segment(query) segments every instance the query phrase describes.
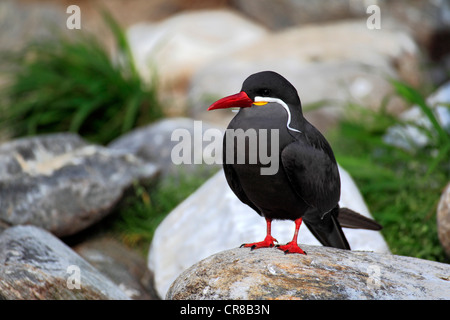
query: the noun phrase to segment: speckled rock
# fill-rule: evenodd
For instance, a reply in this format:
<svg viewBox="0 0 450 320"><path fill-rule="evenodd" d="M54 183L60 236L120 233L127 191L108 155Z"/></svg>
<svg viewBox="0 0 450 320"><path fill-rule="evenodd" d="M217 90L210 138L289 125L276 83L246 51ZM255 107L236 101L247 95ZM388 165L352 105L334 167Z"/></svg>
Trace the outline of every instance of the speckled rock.
<svg viewBox="0 0 450 320"><path fill-rule="evenodd" d="M127 295L117 286L107 278L103 276L93 267L52 234L40 228L33 226L15 226L7 229L0 234L0 300L5 299L35 299L39 300L70 299L128 299Z"/></svg>
<svg viewBox="0 0 450 320"><path fill-rule="evenodd" d="M439 239L448 257L450 257L450 182L445 189L440 199L438 206L437 213L437 217L438 233Z"/></svg>
<svg viewBox="0 0 450 320"><path fill-rule="evenodd" d="M315 246L303 245L302 247L309 255L285 254L275 248L255 250L251 251L247 248L238 248L221 252L199 262L181 274L172 285L167 294L167 299L285 299L450 299L450 265L415 258L368 252L358 252Z"/></svg>
<svg viewBox="0 0 450 320"><path fill-rule="evenodd" d="M150 163L145 163L136 157L100 146L88 144L77 135L62 133L17 139L0 145L0 220L10 225L29 224L35 225L50 231L59 237L73 234L93 224L108 214L117 202L121 199L124 192L135 180L144 181L155 179L158 172L157 166Z"/></svg>
<svg viewBox="0 0 450 320"><path fill-rule="evenodd" d="M75 246L72 249L92 265L100 272L116 284L130 298L134 300L153 300L158 298L151 284L151 275L142 256L116 239L106 235L95 237Z"/></svg>

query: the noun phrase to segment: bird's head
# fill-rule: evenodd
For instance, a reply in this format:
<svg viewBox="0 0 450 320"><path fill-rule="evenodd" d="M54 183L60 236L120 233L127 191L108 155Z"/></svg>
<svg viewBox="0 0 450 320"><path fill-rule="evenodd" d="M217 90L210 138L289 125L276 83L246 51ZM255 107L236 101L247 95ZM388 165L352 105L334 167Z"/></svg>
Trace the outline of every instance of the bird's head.
<svg viewBox="0 0 450 320"><path fill-rule="evenodd" d="M264 71L250 75L244 82L241 90L239 93L222 98L211 105L208 110L222 109L227 108L245 108L254 106L265 105L270 102L276 102L300 108L300 100L297 92L295 88L291 83L278 73L271 71Z"/></svg>

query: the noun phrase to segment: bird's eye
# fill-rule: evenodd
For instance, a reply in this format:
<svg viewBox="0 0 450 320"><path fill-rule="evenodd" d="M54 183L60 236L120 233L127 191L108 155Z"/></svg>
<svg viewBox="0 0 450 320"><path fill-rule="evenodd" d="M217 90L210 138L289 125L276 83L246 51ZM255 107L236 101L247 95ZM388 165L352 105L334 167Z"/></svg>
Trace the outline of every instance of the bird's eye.
<svg viewBox="0 0 450 320"><path fill-rule="evenodd" d="M270 95L270 90L268 89L262 89L260 93L261 95L266 97Z"/></svg>

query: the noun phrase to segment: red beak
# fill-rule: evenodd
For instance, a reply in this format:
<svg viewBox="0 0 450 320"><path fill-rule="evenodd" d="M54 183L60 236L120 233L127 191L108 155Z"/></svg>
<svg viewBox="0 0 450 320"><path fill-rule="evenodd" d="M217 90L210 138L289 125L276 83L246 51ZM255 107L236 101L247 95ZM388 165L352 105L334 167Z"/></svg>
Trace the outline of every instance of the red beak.
<svg viewBox="0 0 450 320"><path fill-rule="evenodd" d="M211 110L229 108L233 107L236 108L241 108L250 107L253 103L253 102L244 91L241 91L240 93L228 96L221 99L212 104L207 110L209 111Z"/></svg>

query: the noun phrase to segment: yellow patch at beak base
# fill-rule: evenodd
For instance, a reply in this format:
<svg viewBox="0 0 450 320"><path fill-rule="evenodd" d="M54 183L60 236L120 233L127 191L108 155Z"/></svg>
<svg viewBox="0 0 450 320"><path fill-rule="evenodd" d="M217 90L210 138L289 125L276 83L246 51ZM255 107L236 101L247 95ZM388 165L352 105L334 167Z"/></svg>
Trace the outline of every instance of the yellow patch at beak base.
<svg viewBox="0 0 450 320"><path fill-rule="evenodd" d="M253 102L253 105L260 106L265 105L269 102L263 101L256 101L258 102Z"/></svg>

